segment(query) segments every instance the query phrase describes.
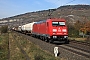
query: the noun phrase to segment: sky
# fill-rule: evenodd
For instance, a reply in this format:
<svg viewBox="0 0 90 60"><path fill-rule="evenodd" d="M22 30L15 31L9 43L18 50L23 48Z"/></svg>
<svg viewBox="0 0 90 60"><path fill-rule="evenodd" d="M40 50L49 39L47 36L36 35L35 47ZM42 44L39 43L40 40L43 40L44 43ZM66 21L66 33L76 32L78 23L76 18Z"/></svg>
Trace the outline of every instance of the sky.
<svg viewBox="0 0 90 60"><path fill-rule="evenodd" d="M90 5L90 0L0 0L0 19L9 17L22 14L30 12L32 12L44 10L52 9L57 8L64 5L72 5L83 4Z"/></svg>

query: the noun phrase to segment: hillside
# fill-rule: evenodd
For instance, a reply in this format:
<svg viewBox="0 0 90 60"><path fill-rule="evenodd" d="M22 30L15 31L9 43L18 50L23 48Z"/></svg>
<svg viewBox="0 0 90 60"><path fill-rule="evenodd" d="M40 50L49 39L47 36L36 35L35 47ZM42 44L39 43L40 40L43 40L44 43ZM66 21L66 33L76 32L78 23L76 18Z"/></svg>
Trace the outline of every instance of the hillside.
<svg viewBox="0 0 90 60"><path fill-rule="evenodd" d="M27 13L14 16L2 19L3 21L6 20L12 20L12 21L11 25L13 22L14 27L16 24L20 25L28 23L34 21L44 20L51 17L52 18L65 18L66 19L68 23L75 23L78 19L79 21L86 20L84 21L89 20L90 20L90 16L89 18L90 14L89 15L90 11L90 5L65 5L67 6L63 6L56 8L58 9L51 9L39 11L33 12L27 12ZM47 16L50 14L51 14L51 16Z"/></svg>

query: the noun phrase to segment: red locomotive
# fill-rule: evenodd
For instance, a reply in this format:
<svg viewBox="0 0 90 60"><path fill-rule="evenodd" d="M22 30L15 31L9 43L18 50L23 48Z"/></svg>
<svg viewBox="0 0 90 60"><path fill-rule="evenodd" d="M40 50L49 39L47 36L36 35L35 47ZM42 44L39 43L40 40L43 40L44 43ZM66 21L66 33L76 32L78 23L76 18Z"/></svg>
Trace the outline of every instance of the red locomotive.
<svg viewBox="0 0 90 60"><path fill-rule="evenodd" d="M66 22L65 19L48 19L46 20L40 21L36 23L33 25L32 36L37 37L45 41L47 41L51 43L55 41L57 41L61 42L61 41L65 43L68 43L68 32L67 27L65 23Z"/></svg>

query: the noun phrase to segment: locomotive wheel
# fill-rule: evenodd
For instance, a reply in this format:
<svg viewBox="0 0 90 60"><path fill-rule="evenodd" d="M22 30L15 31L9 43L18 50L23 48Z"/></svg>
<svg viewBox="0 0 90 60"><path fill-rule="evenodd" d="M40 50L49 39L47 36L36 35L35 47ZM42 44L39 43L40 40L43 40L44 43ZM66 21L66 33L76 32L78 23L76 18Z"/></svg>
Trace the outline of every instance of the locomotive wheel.
<svg viewBox="0 0 90 60"><path fill-rule="evenodd" d="M69 40L66 39L65 44L69 44Z"/></svg>
<svg viewBox="0 0 90 60"><path fill-rule="evenodd" d="M46 39L45 37L45 41L48 42L49 42L47 37Z"/></svg>
<svg viewBox="0 0 90 60"><path fill-rule="evenodd" d="M49 43L53 43L53 40L51 39L50 38Z"/></svg>
<svg viewBox="0 0 90 60"><path fill-rule="evenodd" d="M41 41L42 39L42 37L40 36Z"/></svg>
<svg viewBox="0 0 90 60"><path fill-rule="evenodd" d="M42 38L43 42L45 39L43 36Z"/></svg>

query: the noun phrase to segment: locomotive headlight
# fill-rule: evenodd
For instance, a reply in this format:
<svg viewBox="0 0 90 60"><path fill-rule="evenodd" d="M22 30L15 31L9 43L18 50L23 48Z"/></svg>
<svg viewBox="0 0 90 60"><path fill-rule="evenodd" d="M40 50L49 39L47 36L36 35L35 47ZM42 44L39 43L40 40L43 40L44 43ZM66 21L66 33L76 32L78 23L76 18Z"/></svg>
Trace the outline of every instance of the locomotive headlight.
<svg viewBox="0 0 90 60"><path fill-rule="evenodd" d="M66 32L66 29L61 30L64 32Z"/></svg>
<svg viewBox="0 0 90 60"><path fill-rule="evenodd" d="M57 36L53 36L53 38L57 38Z"/></svg>
<svg viewBox="0 0 90 60"><path fill-rule="evenodd" d="M64 38L68 38L68 36L64 36Z"/></svg>

